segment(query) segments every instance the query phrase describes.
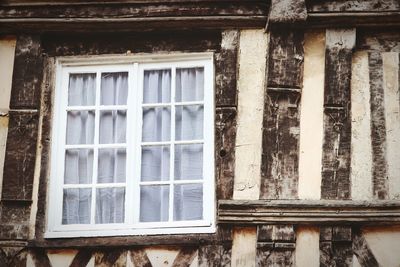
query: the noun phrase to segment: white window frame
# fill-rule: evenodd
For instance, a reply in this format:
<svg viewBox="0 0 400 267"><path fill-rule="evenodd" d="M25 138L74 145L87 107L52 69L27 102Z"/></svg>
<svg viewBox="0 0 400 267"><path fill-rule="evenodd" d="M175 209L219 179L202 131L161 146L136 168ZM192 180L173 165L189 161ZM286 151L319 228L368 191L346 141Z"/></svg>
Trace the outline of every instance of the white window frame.
<svg viewBox="0 0 400 267"><path fill-rule="evenodd" d="M201 233L215 233L215 206L214 143L214 76L213 53L205 53L146 54L118 56L68 57L58 58L56 64L56 79L52 131L51 163L47 212L48 217L45 238L108 236L139 235L172 234ZM171 104L174 109L175 73L175 68L204 67L204 101L185 102L185 104L200 103L204 104L203 147L203 220L191 221L171 221L171 214L173 192L170 188L169 222L139 223L139 189L141 150L142 118L142 98L143 73L144 69L168 68L172 70L171 83ZM127 108L127 144L98 145L98 126L95 130L95 147L127 147L126 182L119 186L125 186L125 223L99 224L94 224L94 218L95 202L92 194L91 215L91 224L80 224L62 225L62 212L64 181L64 161L66 144L66 116L69 73L97 73L96 80L96 105L93 109L97 112L95 118L97 126L99 118L99 112L103 107L99 105L101 72L128 72L128 98L126 106L112 106L110 107ZM107 184L95 184L96 180L92 178L92 183L87 186L93 190L100 187L107 187ZM93 177L96 178L97 160L93 160L94 170ZM178 181L172 181L172 183L186 183ZM136 162L137 164L128 164L128 162ZM87 105L81 109L88 109ZM175 120L172 116L171 124ZM172 143L176 142L172 136ZM111 108L107 105L106 110Z"/></svg>

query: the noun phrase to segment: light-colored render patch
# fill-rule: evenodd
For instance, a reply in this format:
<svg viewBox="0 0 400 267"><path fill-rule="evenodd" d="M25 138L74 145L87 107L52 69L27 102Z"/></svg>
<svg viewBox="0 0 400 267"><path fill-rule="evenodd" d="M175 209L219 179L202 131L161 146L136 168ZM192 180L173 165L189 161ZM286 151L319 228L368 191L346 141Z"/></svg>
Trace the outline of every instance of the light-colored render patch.
<svg viewBox="0 0 400 267"><path fill-rule="evenodd" d="M298 227L296 231L296 255L295 257L296 267L319 267L319 237L320 232L318 227Z"/></svg>
<svg viewBox="0 0 400 267"><path fill-rule="evenodd" d="M374 227L363 228L363 233L368 244L372 252L380 265L380 266L391 267L399 267L400 259L400 227L388 227L384 228Z"/></svg>
<svg viewBox="0 0 400 267"><path fill-rule="evenodd" d="M235 169L234 192L233 199L259 199L260 173L262 146L262 129L264 94L266 57L268 39L267 35L263 29L257 30L243 30L240 32L239 45L239 54L238 58L239 62L238 89L238 116L237 125Z"/></svg>
<svg viewBox="0 0 400 267"><path fill-rule="evenodd" d="M74 258L77 253L77 250L49 250L47 254L49 259L52 266L63 267L69 267L72 262Z"/></svg>
<svg viewBox="0 0 400 267"><path fill-rule="evenodd" d="M179 252L179 250L171 250L156 248L148 248L150 249L146 249L146 253L153 267L154 266L167 267L172 266L173 263L175 259Z"/></svg>
<svg viewBox="0 0 400 267"><path fill-rule="evenodd" d="M257 244L256 231L257 233L256 227L239 227L234 229L233 236L233 241L231 263L231 267L251 267L255 266L256 250L256 242Z"/></svg>
<svg viewBox="0 0 400 267"><path fill-rule="evenodd" d="M5 37L0 39L0 105L0 199L1 197L2 187L3 173L5 153L6 146L6 142L8 130L8 115L10 99L12 82L12 76L13 72L14 60L16 41L15 37Z"/></svg>
<svg viewBox="0 0 400 267"><path fill-rule="evenodd" d="M300 117L300 144L299 167L299 181L298 194L300 199L320 199L321 185L321 176L323 128L324 75L325 63L325 31L310 31L305 34L304 55L304 70Z"/></svg>
<svg viewBox="0 0 400 267"><path fill-rule="evenodd" d="M29 254L27 254L26 261L26 267L38 267L36 266L35 265L31 255Z"/></svg>
<svg viewBox="0 0 400 267"><path fill-rule="evenodd" d="M353 53L352 66L351 91L351 97L352 101L351 106L352 130L351 139L351 194L353 200L369 200L372 196L372 156L371 137L370 122L371 118L370 107L369 67L368 66L368 53L364 51Z"/></svg>
<svg viewBox="0 0 400 267"><path fill-rule="evenodd" d="M382 53L383 69L383 81L384 93L385 111L386 125L387 147L388 174L389 186L389 196L393 199L400 199L400 107L399 84L399 53L393 52L389 52L387 53Z"/></svg>

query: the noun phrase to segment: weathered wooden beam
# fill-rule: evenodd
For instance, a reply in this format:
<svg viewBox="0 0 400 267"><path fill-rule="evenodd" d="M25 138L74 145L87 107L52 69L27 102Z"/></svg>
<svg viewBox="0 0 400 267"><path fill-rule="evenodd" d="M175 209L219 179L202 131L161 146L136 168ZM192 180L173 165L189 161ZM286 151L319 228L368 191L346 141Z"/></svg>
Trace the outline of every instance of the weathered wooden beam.
<svg viewBox="0 0 400 267"><path fill-rule="evenodd" d="M260 195L260 199L297 199L298 175L299 132L299 102L301 94L303 67L303 60L304 54L303 47L304 35L302 31L285 30L285 31L274 29L270 35L269 52L267 76L267 87L264 108L262 158Z"/></svg>
<svg viewBox="0 0 400 267"><path fill-rule="evenodd" d="M353 253L352 248L352 231L351 227L333 227L321 227L320 232L320 267L343 266L352 266Z"/></svg>
<svg viewBox="0 0 400 267"><path fill-rule="evenodd" d="M294 260L295 238L295 233L293 225L259 225L257 233L257 247L256 266L294 266Z"/></svg>
<svg viewBox="0 0 400 267"><path fill-rule="evenodd" d="M352 247L354 255L356 255L358 261L361 266L366 267L376 267L380 265L378 263L364 236L359 228L354 228L352 229L353 235L352 239L353 241Z"/></svg>
<svg viewBox="0 0 400 267"><path fill-rule="evenodd" d="M350 91L352 51L355 45L355 29L326 29L325 87L324 96L324 132L323 149L321 197L324 199L349 199L351 194L350 189L350 169L351 129L351 105L350 100L351 96Z"/></svg>
<svg viewBox="0 0 400 267"><path fill-rule="evenodd" d="M307 18L307 12L305 0L271 0L271 5L269 14L268 18L267 29L269 25L277 25L281 24L285 25L292 24L304 23Z"/></svg>
<svg viewBox="0 0 400 267"><path fill-rule="evenodd" d="M351 12L351 11L355 12L378 11L399 11L400 7L400 2L396 0L387 0L383 1L379 0L354 0L350 1L336 0L307 0L308 12Z"/></svg>
<svg viewBox="0 0 400 267"><path fill-rule="evenodd" d="M216 116L215 120L216 128L216 156L216 169L217 199L231 199L233 195L234 179L235 150L236 132L236 120L237 110L233 106L232 108L220 108L216 109Z"/></svg>
<svg viewBox="0 0 400 267"><path fill-rule="evenodd" d="M373 196L377 199L388 199L387 159L386 124L383 79L383 71L382 56L380 52L371 52L368 56L369 65L370 97L371 119L371 130L372 152L372 174Z"/></svg>
<svg viewBox="0 0 400 267"><path fill-rule="evenodd" d="M298 200L294 201L288 200L260 200L256 201L234 200L220 200L218 208L218 222L221 224L264 224L268 223L275 224L297 224L301 225L306 224L327 225L331 224L344 225L383 225L400 224L400 201L390 201L370 202L343 200Z"/></svg>

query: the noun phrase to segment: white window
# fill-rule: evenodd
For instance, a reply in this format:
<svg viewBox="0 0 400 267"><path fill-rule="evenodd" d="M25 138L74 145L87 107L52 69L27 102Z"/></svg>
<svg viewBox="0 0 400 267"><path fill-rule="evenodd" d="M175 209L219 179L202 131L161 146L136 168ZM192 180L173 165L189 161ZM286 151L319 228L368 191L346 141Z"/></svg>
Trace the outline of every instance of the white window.
<svg viewBox="0 0 400 267"><path fill-rule="evenodd" d="M52 145L52 154L48 216L47 238L57 237L129 235L139 234L202 233L215 231L214 218L215 207L214 194L214 125L213 72L212 53L183 54L178 57L149 55L108 58L100 58L96 61L88 59L60 59L57 68Z"/></svg>

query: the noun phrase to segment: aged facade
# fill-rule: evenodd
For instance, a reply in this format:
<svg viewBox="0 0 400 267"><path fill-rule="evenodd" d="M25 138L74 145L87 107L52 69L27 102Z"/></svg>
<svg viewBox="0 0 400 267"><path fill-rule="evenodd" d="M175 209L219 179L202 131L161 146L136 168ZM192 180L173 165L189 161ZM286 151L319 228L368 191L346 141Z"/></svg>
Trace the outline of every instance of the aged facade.
<svg viewBox="0 0 400 267"><path fill-rule="evenodd" d="M0 7L0 266L90 266L400 266L400 2L396 0L307 0L213 1L199 0L51 1L3 0Z"/></svg>

